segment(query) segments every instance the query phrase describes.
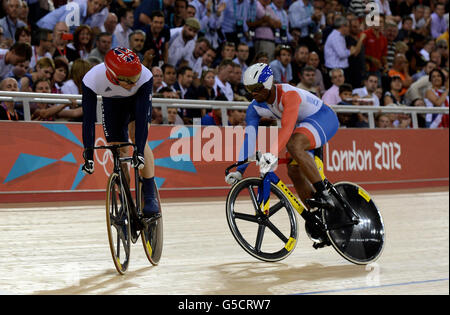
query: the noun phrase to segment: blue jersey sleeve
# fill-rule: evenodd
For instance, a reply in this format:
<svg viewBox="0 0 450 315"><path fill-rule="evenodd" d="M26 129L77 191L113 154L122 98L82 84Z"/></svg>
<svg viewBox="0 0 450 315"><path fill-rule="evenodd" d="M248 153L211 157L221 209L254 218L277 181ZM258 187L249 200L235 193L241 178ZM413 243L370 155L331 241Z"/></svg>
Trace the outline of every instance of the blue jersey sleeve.
<svg viewBox="0 0 450 315"><path fill-rule="evenodd" d="M136 94L136 111L135 115L136 119L135 124L135 139L138 153L143 154L147 142L148 134L148 125L151 120L152 104L151 100L152 96L153 76L151 79L140 87Z"/></svg>
<svg viewBox="0 0 450 315"><path fill-rule="evenodd" d="M258 131L258 127L260 119L259 115L256 111L254 107L255 101L253 101L249 106L246 112L246 126L245 131L244 142L240 150L239 161L244 160L254 153L256 146L256 140ZM238 167L237 170L243 174L249 164L245 164Z"/></svg>
<svg viewBox="0 0 450 315"><path fill-rule="evenodd" d="M83 140L84 148L93 148L95 140L95 126L96 118L97 98L97 94L94 92L83 83L82 84L82 103L83 113L82 136ZM93 155L93 151L89 152L92 156L87 156L86 158L93 161Z"/></svg>

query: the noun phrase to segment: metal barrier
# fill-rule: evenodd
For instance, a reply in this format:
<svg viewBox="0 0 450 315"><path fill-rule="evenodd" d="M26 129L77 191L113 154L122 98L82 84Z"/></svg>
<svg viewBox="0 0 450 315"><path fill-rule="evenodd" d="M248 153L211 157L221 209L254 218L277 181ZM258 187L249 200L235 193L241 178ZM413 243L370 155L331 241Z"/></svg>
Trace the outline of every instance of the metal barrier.
<svg viewBox="0 0 450 315"><path fill-rule="evenodd" d="M380 113L403 113L411 115L413 128L418 128L418 121L417 114L429 113L438 114L449 114L449 107L426 107L396 106L383 106L377 107L371 106L341 105L330 105L338 113L359 113L368 114L369 128L375 128L375 114ZM227 110L233 109L246 110L250 102L233 102L223 101L201 100L169 99L153 98L152 101L154 107L161 107L163 119L163 122L167 124L168 113L167 108L171 107L197 109L215 109L220 108L222 115L222 125L226 126L228 122ZM30 103L71 104L71 100L77 100L77 104L81 104L82 95L66 94L32 93L0 91L0 101L8 101L21 102L23 107L24 117L26 121L31 121ZM101 104L102 100L100 96L97 97L97 114L98 122L101 122L102 116Z"/></svg>

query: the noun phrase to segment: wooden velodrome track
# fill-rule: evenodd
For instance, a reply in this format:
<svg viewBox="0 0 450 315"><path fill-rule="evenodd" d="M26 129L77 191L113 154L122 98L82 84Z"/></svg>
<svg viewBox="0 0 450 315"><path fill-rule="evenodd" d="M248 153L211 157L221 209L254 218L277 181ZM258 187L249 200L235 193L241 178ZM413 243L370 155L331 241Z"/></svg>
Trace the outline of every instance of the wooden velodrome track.
<svg viewBox="0 0 450 315"><path fill-rule="evenodd" d="M234 240L229 230L224 213L224 200L180 201L167 201L163 203L164 217L164 251L159 266L151 266L145 256L140 241L133 245L128 273L124 276L118 275L111 259L107 238L103 203L95 202L32 204L0 204L0 294L115 294L218 295L241 294L247 295L316 294L449 294L449 192L446 188L387 192L372 192L373 198L382 212L386 229L386 246L379 260L368 266L353 265L342 258L330 247L314 250L304 231L302 219L297 220L300 224L299 240L294 253L279 263L260 262L244 252Z"/></svg>

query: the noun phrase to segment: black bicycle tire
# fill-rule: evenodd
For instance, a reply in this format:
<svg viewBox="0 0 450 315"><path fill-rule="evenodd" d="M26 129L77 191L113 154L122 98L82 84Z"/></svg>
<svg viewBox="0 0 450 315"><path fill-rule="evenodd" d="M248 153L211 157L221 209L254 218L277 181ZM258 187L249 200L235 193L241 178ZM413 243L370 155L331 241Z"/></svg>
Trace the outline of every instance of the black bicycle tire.
<svg viewBox="0 0 450 315"><path fill-rule="evenodd" d="M111 255L116 269L121 275L125 274L128 268L130 259L131 249L130 221L129 211L127 211L127 234L128 239L127 250L126 252L125 250L126 260L121 262L117 256L115 247L116 245L113 239L111 219L110 216L110 211L111 193L112 185L115 185L115 181L117 180L119 175L116 173L112 173L109 177L107 184L106 212L106 219L108 239Z"/></svg>
<svg viewBox="0 0 450 315"><path fill-rule="evenodd" d="M351 182L342 181L333 185L338 191L342 185L347 185L352 186L363 193L359 196L366 200L368 206L365 211L369 211L374 218L374 224L379 225L378 232L381 236L381 240L367 239L373 243L378 243L379 249L375 250L375 253L370 255L368 258L364 258L354 257L357 255L352 255L346 252L348 245L343 250L343 245L338 242L336 238L336 231L327 230L327 235L334 249L345 259L357 265L367 265L377 260L381 255L384 249L385 243L385 231L383 219L381 213L373 200L363 188L356 184ZM328 224L325 210L322 214L323 221ZM357 207L353 207L355 211L358 215L362 215L361 210ZM361 240L356 238L355 244L359 244L356 242ZM365 246L364 242L358 242ZM343 233L344 228L339 232ZM369 253L369 250L365 251ZM349 202L352 203L351 199Z"/></svg>
<svg viewBox="0 0 450 315"><path fill-rule="evenodd" d="M143 228L141 231L141 238L144 249L145 254L150 263L156 267L159 263L160 259L162 255L163 245L163 220L161 204L159 192L157 187L155 183L155 189L156 189L159 206L161 216L156 222L152 223L152 228L155 232L156 236L156 239L149 240L147 237L147 233ZM142 190L142 184L140 184L138 188ZM141 197L143 195L141 191ZM143 199L141 203L143 205Z"/></svg>
<svg viewBox="0 0 450 315"><path fill-rule="evenodd" d="M226 206L226 214L228 225L233 236L242 249L252 256L260 260L268 262L274 262L282 260L288 257L294 250L298 240L298 226L294 208L293 207L285 196L281 189L272 183L271 184L271 192L275 194L283 203L284 208L286 208L290 222L291 231L288 240L284 248L280 249L278 252L270 253L258 252L253 249L254 248L242 235L237 227L233 216L234 208L234 203L237 197L242 190L246 189L249 185L254 186L258 185L253 183L261 183L263 179L256 177L248 177L235 184L230 190L227 197Z"/></svg>

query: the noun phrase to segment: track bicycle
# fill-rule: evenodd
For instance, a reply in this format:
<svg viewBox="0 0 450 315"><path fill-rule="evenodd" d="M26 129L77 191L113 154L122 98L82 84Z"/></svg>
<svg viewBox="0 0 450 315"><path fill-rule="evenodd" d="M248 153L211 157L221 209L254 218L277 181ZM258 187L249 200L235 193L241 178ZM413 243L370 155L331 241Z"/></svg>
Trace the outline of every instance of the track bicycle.
<svg viewBox="0 0 450 315"><path fill-rule="evenodd" d="M292 253L297 243L298 235L298 225L295 212L299 213L304 220L306 233L313 242L313 247L317 249L330 245L345 259L355 264L368 264L378 259L382 252L385 241L385 235L383 219L371 196L362 187L350 182L340 182L333 184L326 179L323 169L322 150L315 150L314 159L334 203L335 207L329 208L312 198L305 201L309 209L292 193L272 170L258 177L247 177L234 184L229 191L226 202L226 216L229 227L235 239L244 250L254 257L263 261L273 262L282 260ZM226 176L235 167L252 162L259 162L259 152L256 156L236 163L228 167L225 172ZM286 159L279 159L279 164L291 162Z"/></svg>
<svg viewBox="0 0 450 315"><path fill-rule="evenodd" d="M131 248L131 243L135 244L140 235L146 256L152 265L158 265L162 253L163 241L163 225L162 216L153 222L148 222L143 219L142 211L144 203L142 188L143 184L142 178L139 174L138 168L134 166L135 192L133 196L130 187L130 176L128 171L127 164L132 162L133 156L121 156L120 148L132 146L134 151L138 148L132 143L124 143L115 145L101 146L94 147L94 149L108 149L112 152L114 168L108 180L106 190L107 195L106 200L106 217L108 237L112 258L117 271L121 274L125 274L129 265ZM161 209L159 193L157 194L159 204ZM158 192L156 185L154 189Z"/></svg>

